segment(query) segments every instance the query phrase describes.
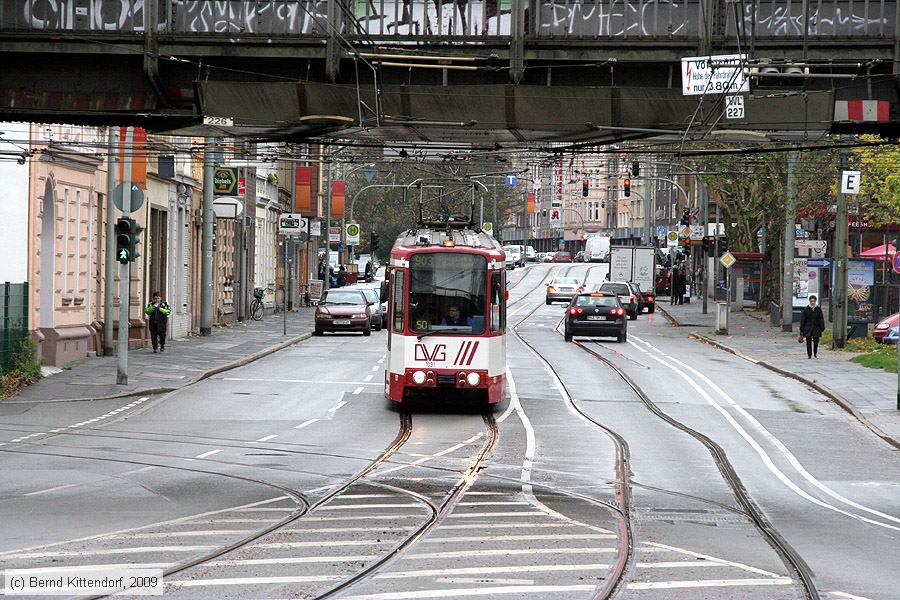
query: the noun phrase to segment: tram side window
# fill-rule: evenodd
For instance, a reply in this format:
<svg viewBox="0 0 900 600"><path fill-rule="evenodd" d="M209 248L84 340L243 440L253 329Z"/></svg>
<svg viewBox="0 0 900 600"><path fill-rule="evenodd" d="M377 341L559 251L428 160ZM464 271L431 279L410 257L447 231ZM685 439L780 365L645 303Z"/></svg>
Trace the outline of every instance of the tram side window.
<svg viewBox="0 0 900 600"><path fill-rule="evenodd" d="M403 326L405 310L405 273L401 271L395 271L393 278L393 295L391 303L391 309L393 317L393 327L394 331L403 332Z"/></svg>
<svg viewBox="0 0 900 600"><path fill-rule="evenodd" d="M496 271L491 274L491 332L505 332L506 320L506 309L504 283L503 285L504 273Z"/></svg>

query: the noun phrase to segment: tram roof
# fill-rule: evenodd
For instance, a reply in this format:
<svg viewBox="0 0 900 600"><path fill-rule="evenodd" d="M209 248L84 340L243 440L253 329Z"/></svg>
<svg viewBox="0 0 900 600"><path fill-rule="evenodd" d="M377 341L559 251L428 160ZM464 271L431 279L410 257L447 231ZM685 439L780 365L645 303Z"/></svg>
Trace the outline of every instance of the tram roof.
<svg viewBox="0 0 900 600"><path fill-rule="evenodd" d="M502 252L502 245L492 236L483 232L470 229L453 229L449 231L442 229L419 228L409 230L400 234L396 241L392 252L399 251L404 254L426 249L434 250L438 249L447 250L454 248L481 251L491 254L497 254ZM447 241L452 241L452 246L445 246Z"/></svg>

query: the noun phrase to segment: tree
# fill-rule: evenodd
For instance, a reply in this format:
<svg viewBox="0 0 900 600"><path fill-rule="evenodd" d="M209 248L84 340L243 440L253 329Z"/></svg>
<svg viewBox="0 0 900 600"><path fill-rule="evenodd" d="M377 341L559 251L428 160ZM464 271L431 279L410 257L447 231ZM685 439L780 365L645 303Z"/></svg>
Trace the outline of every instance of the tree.
<svg viewBox="0 0 900 600"><path fill-rule="evenodd" d="M861 208L869 221L879 225L885 225L900 222L900 148L896 145L873 145L854 149L854 164L860 169L862 178L859 198ZM879 143L884 140L875 136L864 136L863 141Z"/></svg>

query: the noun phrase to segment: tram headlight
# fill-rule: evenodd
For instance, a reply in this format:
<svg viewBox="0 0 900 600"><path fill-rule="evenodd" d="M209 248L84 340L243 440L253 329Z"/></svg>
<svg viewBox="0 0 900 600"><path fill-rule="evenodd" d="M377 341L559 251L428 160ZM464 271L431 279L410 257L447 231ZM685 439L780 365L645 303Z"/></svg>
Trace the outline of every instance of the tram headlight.
<svg viewBox="0 0 900 600"><path fill-rule="evenodd" d="M420 385L424 384L426 380L426 376L425 372L418 370L420 371L415 371L412 375L412 380L416 385Z"/></svg>
<svg viewBox="0 0 900 600"><path fill-rule="evenodd" d="M479 385L481 381L481 377L479 373L476 372L472 372L467 375L466 380L470 386L475 387Z"/></svg>

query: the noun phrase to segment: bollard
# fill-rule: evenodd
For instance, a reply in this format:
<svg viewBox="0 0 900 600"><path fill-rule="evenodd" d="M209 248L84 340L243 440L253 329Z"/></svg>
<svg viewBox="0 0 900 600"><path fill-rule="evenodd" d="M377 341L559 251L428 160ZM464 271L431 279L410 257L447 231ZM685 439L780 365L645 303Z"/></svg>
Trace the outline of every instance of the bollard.
<svg viewBox="0 0 900 600"><path fill-rule="evenodd" d="M727 302L717 302L716 313L716 329L715 334L728 335L728 324L729 306Z"/></svg>

